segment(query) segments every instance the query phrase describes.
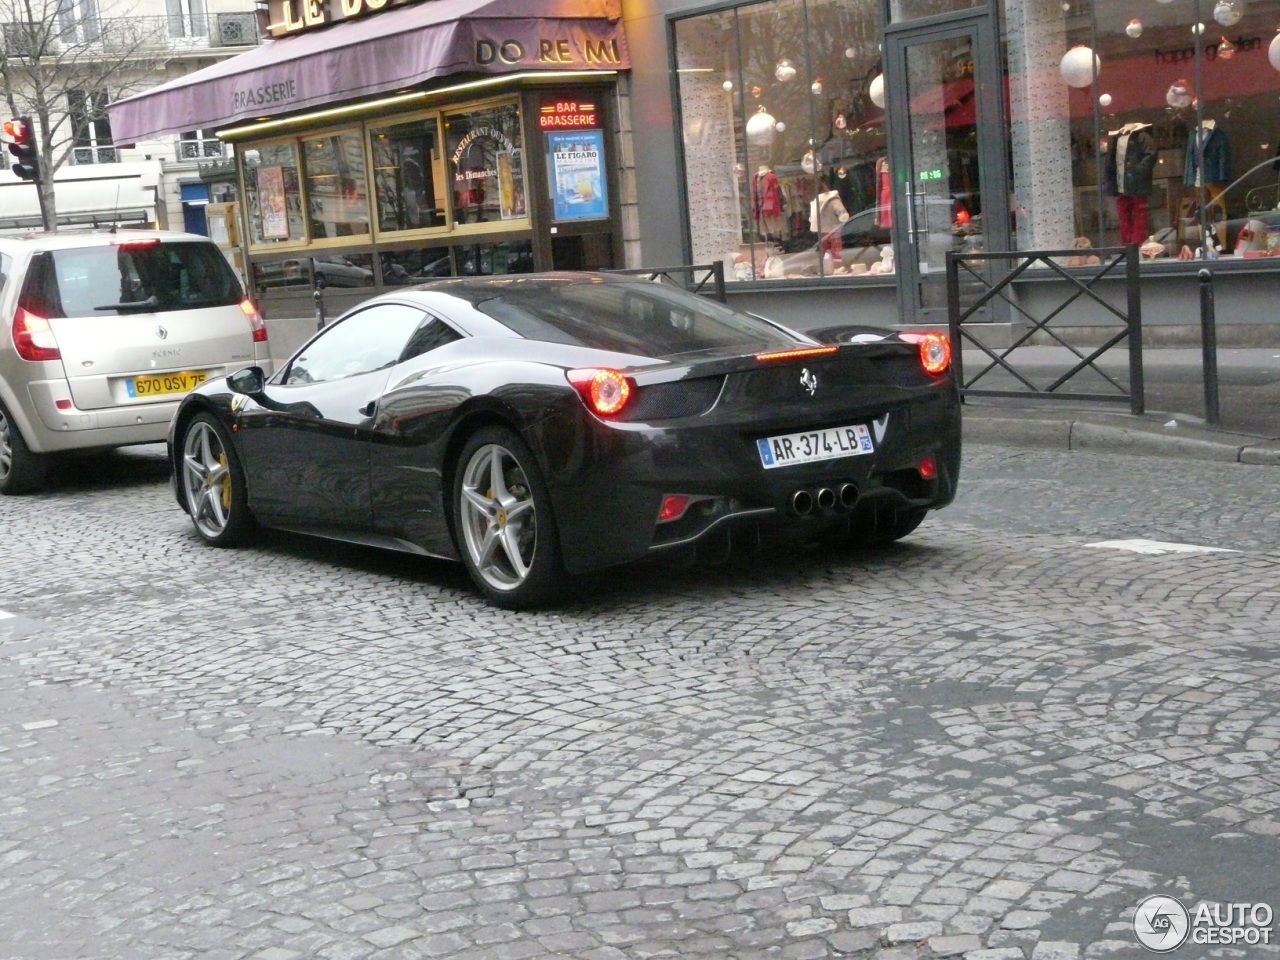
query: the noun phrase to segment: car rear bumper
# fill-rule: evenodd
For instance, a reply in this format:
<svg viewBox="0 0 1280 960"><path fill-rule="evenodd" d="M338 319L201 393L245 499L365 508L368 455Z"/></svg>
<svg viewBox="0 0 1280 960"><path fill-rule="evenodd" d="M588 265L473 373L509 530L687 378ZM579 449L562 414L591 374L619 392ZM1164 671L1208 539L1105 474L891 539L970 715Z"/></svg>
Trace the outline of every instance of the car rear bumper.
<svg viewBox="0 0 1280 960"><path fill-rule="evenodd" d="M688 425L614 424L568 414L543 421L536 449L546 450L546 473L566 567L575 574L636 559L674 547L691 545L729 530L775 531L814 537L850 530L881 507L935 509L952 502L960 468L960 407L953 389L926 392L890 408L887 428L873 453L765 470L753 436L732 428L690 429ZM658 523L664 495L682 494L695 498L680 520ZM815 501L809 509L797 509L794 498L801 490ZM931 457L937 475L922 477L920 466ZM824 492L835 500L827 506L816 502ZM872 417L854 417L854 422L868 422Z"/></svg>

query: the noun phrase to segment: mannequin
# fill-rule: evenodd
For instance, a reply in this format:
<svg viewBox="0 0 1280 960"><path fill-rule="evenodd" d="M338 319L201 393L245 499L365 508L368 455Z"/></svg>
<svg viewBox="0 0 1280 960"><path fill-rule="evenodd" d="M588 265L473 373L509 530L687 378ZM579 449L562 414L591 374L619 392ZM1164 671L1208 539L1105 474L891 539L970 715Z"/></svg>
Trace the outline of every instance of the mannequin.
<svg viewBox="0 0 1280 960"><path fill-rule="evenodd" d="M1148 237L1150 196L1157 151L1149 123L1129 123L1110 133L1104 168L1106 194L1116 197L1121 243L1125 245L1144 242Z"/></svg>
<svg viewBox="0 0 1280 960"><path fill-rule="evenodd" d="M837 167L832 185L838 192L842 203L846 211L859 210L863 205L858 204L857 187L847 168L843 164Z"/></svg>
<svg viewBox="0 0 1280 960"><path fill-rule="evenodd" d="M818 233L821 252L831 252L837 255L843 247L838 227L850 218L837 190L830 189L820 193L810 204L810 229Z"/></svg>
<svg viewBox="0 0 1280 960"><path fill-rule="evenodd" d="M1231 178L1231 152L1229 142L1224 132L1213 119L1203 121L1196 135L1189 137L1185 167L1185 185L1195 187L1228 183ZM1201 149L1197 148L1203 140L1203 172L1199 166ZM1214 198L1221 193L1220 189L1215 194L1211 189L1210 197Z"/></svg>
<svg viewBox="0 0 1280 960"><path fill-rule="evenodd" d="M753 217L761 237L781 238L784 226L782 195L781 187L776 175L769 166L761 164L753 178L752 186Z"/></svg>

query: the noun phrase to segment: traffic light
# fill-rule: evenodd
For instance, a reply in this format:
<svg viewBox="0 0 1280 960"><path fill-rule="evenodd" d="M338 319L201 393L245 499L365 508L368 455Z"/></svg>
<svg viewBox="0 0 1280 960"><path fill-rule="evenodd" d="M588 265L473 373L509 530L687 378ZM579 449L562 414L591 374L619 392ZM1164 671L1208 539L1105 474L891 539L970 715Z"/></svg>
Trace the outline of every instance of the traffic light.
<svg viewBox="0 0 1280 960"><path fill-rule="evenodd" d="M18 159L12 166L13 171L20 179L40 182L39 161L34 128L30 117L23 117L7 120L4 124L5 137L9 141L9 151Z"/></svg>

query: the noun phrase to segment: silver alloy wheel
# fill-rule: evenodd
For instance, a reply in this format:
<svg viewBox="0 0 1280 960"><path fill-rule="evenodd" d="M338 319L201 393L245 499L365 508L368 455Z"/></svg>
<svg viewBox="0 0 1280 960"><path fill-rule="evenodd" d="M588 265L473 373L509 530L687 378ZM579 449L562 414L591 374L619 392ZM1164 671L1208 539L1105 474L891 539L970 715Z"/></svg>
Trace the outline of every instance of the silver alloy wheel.
<svg viewBox="0 0 1280 960"><path fill-rule="evenodd" d="M211 424L198 419L186 434L183 449L183 488L189 512L198 530L208 539L216 539L224 532L229 521L232 504L232 484L227 455L221 439Z"/></svg>
<svg viewBox="0 0 1280 960"><path fill-rule="evenodd" d="M6 480L14 468L14 452L11 432L13 428L4 413L0 411L0 481Z"/></svg>
<svg viewBox="0 0 1280 960"><path fill-rule="evenodd" d="M529 575L537 546L537 518L532 492L524 470L511 452L499 444L487 444L476 449L465 467L460 493L460 515L463 537L469 557L480 577L495 590L508 591L519 587Z"/></svg>

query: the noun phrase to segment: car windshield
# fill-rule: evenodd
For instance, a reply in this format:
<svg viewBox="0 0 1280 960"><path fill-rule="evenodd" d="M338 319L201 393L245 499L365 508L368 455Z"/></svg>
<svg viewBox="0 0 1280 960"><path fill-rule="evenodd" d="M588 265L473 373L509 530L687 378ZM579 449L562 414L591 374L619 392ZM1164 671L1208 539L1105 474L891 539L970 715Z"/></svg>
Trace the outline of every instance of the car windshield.
<svg viewBox="0 0 1280 960"><path fill-rule="evenodd" d="M115 316L143 311L196 309L237 304L243 295L238 279L216 246L207 242L125 242L47 252L36 256L26 293L27 308L50 318Z"/></svg>
<svg viewBox="0 0 1280 960"><path fill-rule="evenodd" d="M476 308L527 339L574 344L604 350L664 359L686 354L713 351L753 352L807 342L756 317L738 313L716 302L654 283L583 282L507 286L500 296L480 301Z"/></svg>

